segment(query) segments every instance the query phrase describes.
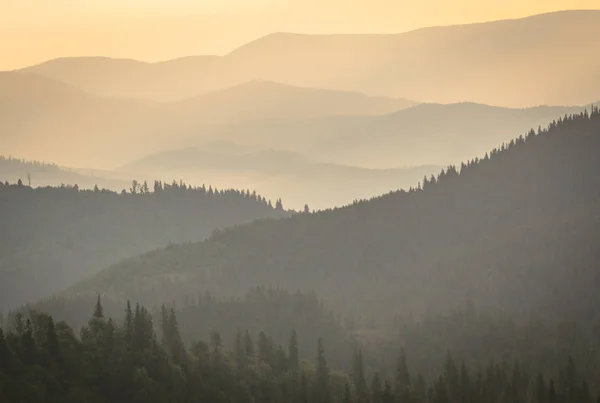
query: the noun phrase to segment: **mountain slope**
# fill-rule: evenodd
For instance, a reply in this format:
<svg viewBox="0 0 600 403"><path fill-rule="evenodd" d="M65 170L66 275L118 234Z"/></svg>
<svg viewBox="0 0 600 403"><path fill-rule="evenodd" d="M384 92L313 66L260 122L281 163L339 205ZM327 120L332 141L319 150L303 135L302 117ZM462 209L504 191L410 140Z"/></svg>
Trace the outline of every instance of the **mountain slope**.
<svg viewBox="0 0 600 403"><path fill-rule="evenodd" d="M175 185L167 185L153 193L115 193L108 191L81 191L72 187L42 188L0 184L0 272L1 291L0 296L0 311L47 296L95 273L105 266L172 242L200 241L217 229L248 222L258 218L282 216L286 213L274 209L262 199L235 191L214 192L212 188L194 190Z"/></svg>
<svg viewBox="0 0 600 403"><path fill-rule="evenodd" d="M487 104L520 107L547 104L585 104L598 97L600 90L600 79L596 73L600 68L600 46L596 38L600 36L600 11L564 11L520 19L456 26L426 28L401 34L387 35L303 35L283 33L273 34L247 44L222 57L197 56L156 64L101 58L59 59L25 69L29 71L67 82L99 95L167 100L181 99L255 80L265 80L300 86L362 92L366 94L408 98L421 101L447 103L470 101Z"/></svg>
<svg viewBox="0 0 600 403"><path fill-rule="evenodd" d="M484 158L462 166L460 172L450 168L433 183L427 181L421 190L395 193L340 209L315 214L295 216L285 220L260 222L223 232L202 243L174 246L124 261L67 291L65 295L92 295L98 292L112 296L135 295L137 299L156 301L157 289L165 299L205 290L219 294L238 295L251 285L270 284L285 288L314 290L333 305L347 310L390 312L392 306L403 314L445 311L470 298L483 309L500 309L525 316L532 312L553 317L576 315L590 318L596 316L598 278L600 206L600 159L600 114L596 109L591 117L582 114L552 123L549 128L537 135L533 132Z"/></svg>

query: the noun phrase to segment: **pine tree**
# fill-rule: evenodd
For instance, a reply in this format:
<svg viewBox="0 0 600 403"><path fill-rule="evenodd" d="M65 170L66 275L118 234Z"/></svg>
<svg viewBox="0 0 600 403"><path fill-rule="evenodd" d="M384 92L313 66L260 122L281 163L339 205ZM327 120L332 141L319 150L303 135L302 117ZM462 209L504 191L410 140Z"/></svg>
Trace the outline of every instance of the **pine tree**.
<svg viewBox="0 0 600 403"><path fill-rule="evenodd" d="M548 399L548 403L557 403L558 401L558 397L556 392L555 383L553 379L551 379L549 384Z"/></svg>
<svg viewBox="0 0 600 403"><path fill-rule="evenodd" d="M244 336L244 347L245 355L248 357L254 357L255 355L254 344L250 334L248 330L246 330Z"/></svg>
<svg viewBox="0 0 600 403"><path fill-rule="evenodd" d="M346 382L344 388L344 393L342 401L342 403L353 403L352 394L351 396L350 386L348 382Z"/></svg>
<svg viewBox="0 0 600 403"><path fill-rule="evenodd" d="M54 324L54 319L50 316L48 319L46 330L45 344L45 348L54 360L59 361L60 359L60 347L58 338Z"/></svg>
<svg viewBox="0 0 600 403"><path fill-rule="evenodd" d="M375 373L372 380L371 387L371 403L383 403L383 389L380 378L378 373Z"/></svg>
<svg viewBox="0 0 600 403"><path fill-rule="evenodd" d="M539 373L536 380L536 391L535 393L536 403L547 403L548 396L547 392L548 392L546 384L543 375Z"/></svg>
<svg viewBox="0 0 600 403"><path fill-rule="evenodd" d="M385 380L383 390L382 402L385 403L394 403L394 396L391 384L388 380Z"/></svg>
<svg viewBox="0 0 600 403"><path fill-rule="evenodd" d="M217 353L222 347L222 339L220 333L214 330L211 334L211 344L213 347L214 352Z"/></svg>
<svg viewBox="0 0 600 403"><path fill-rule="evenodd" d="M234 351L237 364L240 370L245 366L246 362L246 357L243 340L243 336L239 328L236 333L236 337L234 347Z"/></svg>
<svg viewBox="0 0 600 403"><path fill-rule="evenodd" d="M294 330L290 338L289 345L289 366L290 370L295 371L298 369L299 363L299 358L298 343L296 331Z"/></svg>
<svg viewBox="0 0 600 403"><path fill-rule="evenodd" d="M266 363L270 363L271 354L272 352L270 342L263 330L259 333L258 348L258 356L260 360Z"/></svg>
<svg viewBox="0 0 600 403"><path fill-rule="evenodd" d="M353 373L352 371L353 381L356 389L357 401L360 403L365 403L369 401L369 396L368 389L364 372L362 353L361 347L357 347L354 351L353 366Z"/></svg>
<svg viewBox="0 0 600 403"><path fill-rule="evenodd" d="M29 364L35 364L35 357L37 353L37 349L33 335L33 329L31 320L28 318L25 325L25 329L21 337L21 350L19 355L24 363Z"/></svg>
<svg viewBox="0 0 600 403"><path fill-rule="evenodd" d="M395 396L397 401L402 403L409 402L410 398L410 386L411 382L405 352L402 347L399 354L396 366L395 381Z"/></svg>
<svg viewBox="0 0 600 403"><path fill-rule="evenodd" d="M133 336L133 314L131 306L129 299L127 302L125 318L124 329L124 333L125 345L128 350L132 350Z"/></svg>
<svg viewBox="0 0 600 403"><path fill-rule="evenodd" d="M329 370L325 356L323 343L322 338L319 338L318 343L316 376L315 383L315 394L314 403L330 403L329 378Z"/></svg>

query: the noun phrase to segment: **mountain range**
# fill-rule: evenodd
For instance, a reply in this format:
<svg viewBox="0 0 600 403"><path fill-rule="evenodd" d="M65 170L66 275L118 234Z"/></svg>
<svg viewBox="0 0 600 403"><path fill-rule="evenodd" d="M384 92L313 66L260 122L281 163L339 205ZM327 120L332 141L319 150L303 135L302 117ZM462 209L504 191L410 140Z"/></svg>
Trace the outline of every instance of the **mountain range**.
<svg viewBox="0 0 600 403"><path fill-rule="evenodd" d="M586 11L582 10L551 13L513 20L506 20L474 24L425 28L405 33L384 35L304 35L288 33L275 33L246 44L223 56L193 56L157 63L101 58L66 58L53 60L21 70L66 82L93 94L112 97L176 101L256 80L274 81L297 86L361 92L370 95L405 98L436 103L474 102L500 106L523 107L542 105L582 105L597 99L600 92L600 79L596 73L600 68L600 46L596 38L600 36L600 11Z"/></svg>
<svg viewBox="0 0 600 403"><path fill-rule="evenodd" d="M176 103L104 98L88 94L67 84L35 75L11 72L0 73L0 131L3 143L3 153L33 160L54 161L66 166L102 169L110 169L165 150L205 145L216 141L233 143L254 150L277 149L299 153L321 162L372 168L391 168L426 165L445 165L473 157L510 138L516 132L523 132L564 114L580 111L583 107L542 107L523 109L511 109L467 103L446 105L428 104L410 106L410 102L396 99L367 97L354 93L301 88L266 82L251 83Z"/></svg>

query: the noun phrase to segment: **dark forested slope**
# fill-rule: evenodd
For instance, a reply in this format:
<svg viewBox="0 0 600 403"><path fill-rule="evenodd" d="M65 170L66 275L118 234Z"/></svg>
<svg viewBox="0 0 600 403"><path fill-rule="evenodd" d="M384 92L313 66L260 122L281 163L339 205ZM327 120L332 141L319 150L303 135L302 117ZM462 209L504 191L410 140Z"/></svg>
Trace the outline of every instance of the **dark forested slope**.
<svg viewBox="0 0 600 403"><path fill-rule="evenodd" d="M219 233L202 243L174 246L124 261L69 291L76 294L108 293L112 295L134 295L141 300L174 297L205 290L220 294L242 294L249 286L271 284L282 288L314 290L336 307L418 313L443 310L461 303L469 296L481 308L500 308L516 313L571 314L594 314L597 300L600 229L600 115L596 108L590 117L587 113L560 119L538 133L532 132L458 169L451 167L434 179L426 180L417 190L397 192L340 209L275 221L264 221Z"/></svg>
<svg viewBox="0 0 600 403"><path fill-rule="evenodd" d="M200 241L208 236L216 229L248 222L258 218L281 216L286 213L272 207L269 202L258 196L231 190L215 192L212 188L191 189L184 184L163 185L158 182L151 193L145 184L137 185L128 192L120 194L104 190L82 191L75 187L39 188L33 189L20 183L15 185L0 184L0 283L2 287L0 294L0 310L38 299L65 288L105 267L120 260L172 242Z"/></svg>

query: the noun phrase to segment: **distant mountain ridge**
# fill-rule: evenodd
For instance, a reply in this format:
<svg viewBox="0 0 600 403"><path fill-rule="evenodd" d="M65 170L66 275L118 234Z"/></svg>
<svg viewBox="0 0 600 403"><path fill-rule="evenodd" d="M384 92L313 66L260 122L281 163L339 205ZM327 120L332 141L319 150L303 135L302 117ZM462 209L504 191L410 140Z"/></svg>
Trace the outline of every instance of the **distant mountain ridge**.
<svg viewBox="0 0 600 403"><path fill-rule="evenodd" d="M182 178L191 183L207 182L229 187L250 187L269 197L280 197L286 200L286 206L301 211L307 203L310 208L319 210L348 204L354 201L386 193L391 190L406 189L414 185L426 175L439 171L441 166L426 165L391 169L371 169L320 162L291 151L267 149L231 154L218 153L196 148L183 148L154 154L120 167L118 172L131 177Z"/></svg>
<svg viewBox="0 0 600 403"><path fill-rule="evenodd" d="M239 123L250 120L308 118L333 114L364 114L389 112L413 105L410 101L367 97L360 94L294 87L275 83L252 83L195 98L181 103L162 103L142 100L105 98L92 95L63 82L37 75L13 72L0 72L0 135L4 148L1 152L38 160L58 160L65 165L107 167L174 146L183 146L189 137L201 137L207 126ZM70 150L66 152L65 147L59 140L66 142Z"/></svg>
<svg viewBox="0 0 600 403"><path fill-rule="evenodd" d="M202 120L206 123L216 123L273 119L299 119L330 115L376 115L394 112L417 104L416 102L404 99L395 99L387 97L370 97L360 93L344 91L335 91L315 88L297 87L269 81L250 81L236 86L187 99L176 104L176 108L184 113L189 113L202 116Z"/></svg>
<svg viewBox="0 0 600 403"><path fill-rule="evenodd" d="M549 13L520 19L464 25L425 28L401 34L377 35L306 35L282 33L272 34L246 44L224 56L198 56L151 64L127 60L115 60L104 58L72 58L52 60L23 70L65 81L97 95L162 100L178 100L256 80L275 81L291 85L360 92L371 95L407 98L426 102L449 103L469 101L501 106L522 107L544 104L581 105L597 98L600 91L600 80L596 73L600 67L600 61L596 56L600 51L600 46L595 39L600 36L600 11L584 10Z"/></svg>
<svg viewBox="0 0 600 403"><path fill-rule="evenodd" d="M537 107L524 110L493 107L471 103L442 105L428 104L411 105L409 100L369 97L355 93L296 87L277 83L253 82L177 103L104 98L88 94L68 84L31 74L6 72L0 74L0 137L3 143L2 153L34 160L52 160L68 166L82 166L107 169L165 150L199 146L211 142L228 142L245 148L286 150L329 163L374 168L395 168L400 166L443 165L473 157L502 142L509 140L513 133L523 132L564 114L578 112L583 107Z"/></svg>

